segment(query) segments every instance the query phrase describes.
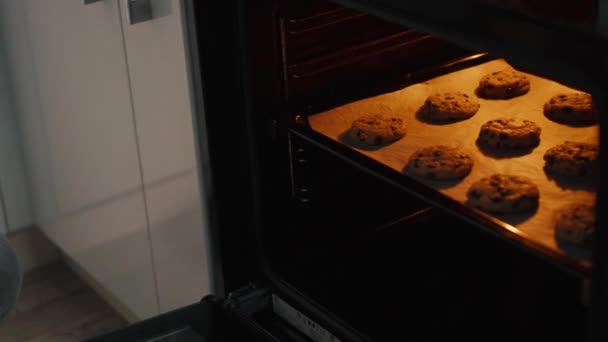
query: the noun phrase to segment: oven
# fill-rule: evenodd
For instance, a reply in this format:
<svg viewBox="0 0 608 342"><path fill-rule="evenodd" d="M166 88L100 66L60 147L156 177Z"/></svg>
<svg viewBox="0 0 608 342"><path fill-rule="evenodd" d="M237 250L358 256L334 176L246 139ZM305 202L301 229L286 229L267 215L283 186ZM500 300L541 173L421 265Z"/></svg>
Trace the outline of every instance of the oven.
<svg viewBox="0 0 608 342"><path fill-rule="evenodd" d="M186 1L192 86L195 103L200 162L209 208L212 274L215 296L179 313L201 334L235 334L238 329L204 325L201 317L229 316L265 341L434 341L463 338L469 340L608 341L607 263L608 235L604 230L606 188L606 127L602 112L606 107L608 80L602 12L598 1L520 1L514 2L429 0L421 2L385 0L264 0L254 1ZM164 317L163 326L176 326L176 319ZM455 152L465 162L439 156ZM568 214L563 209L573 207L590 209ZM572 141L577 152L563 152ZM141 326L151 330L155 323L144 322Z"/></svg>

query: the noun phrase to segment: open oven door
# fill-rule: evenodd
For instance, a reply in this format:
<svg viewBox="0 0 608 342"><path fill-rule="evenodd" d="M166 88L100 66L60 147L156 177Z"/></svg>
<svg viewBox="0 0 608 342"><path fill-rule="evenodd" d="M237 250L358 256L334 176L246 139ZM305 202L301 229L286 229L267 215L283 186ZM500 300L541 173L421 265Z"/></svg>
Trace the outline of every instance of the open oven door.
<svg viewBox="0 0 608 342"><path fill-rule="evenodd" d="M135 324L126 328L95 338L91 341L99 342L110 341L152 341L156 342L173 341L182 341L186 342L203 341L257 340L241 325L227 317L221 308L221 304L215 297L206 297L200 302Z"/></svg>
<svg viewBox="0 0 608 342"><path fill-rule="evenodd" d="M211 295L204 298L199 302L134 324L113 332L93 338L88 342L228 342L237 341L260 342L304 342L312 340L322 342L339 342L339 339L320 326L276 295L272 295L270 289L251 286L231 294L230 298L223 300Z"/></svg>

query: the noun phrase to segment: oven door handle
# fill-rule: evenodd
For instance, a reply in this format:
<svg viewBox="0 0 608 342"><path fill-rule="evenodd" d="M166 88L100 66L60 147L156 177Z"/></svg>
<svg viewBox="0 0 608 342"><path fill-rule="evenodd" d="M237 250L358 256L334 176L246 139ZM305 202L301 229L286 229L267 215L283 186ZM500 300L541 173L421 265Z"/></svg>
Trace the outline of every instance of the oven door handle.
<svg viewBox="0 0 608 342"><path fill-rule="evenodd" d="M153 19L152 7L151 0L127 0L127 16L130 24L132 25L143 22Z"/></svg>

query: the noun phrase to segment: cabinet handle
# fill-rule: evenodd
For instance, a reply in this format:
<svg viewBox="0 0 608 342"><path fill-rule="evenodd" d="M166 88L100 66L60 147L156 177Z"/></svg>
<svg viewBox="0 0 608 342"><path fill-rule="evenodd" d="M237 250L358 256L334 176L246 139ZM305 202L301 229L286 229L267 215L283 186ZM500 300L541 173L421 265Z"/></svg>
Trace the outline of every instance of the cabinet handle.
<svg viewBox="0 0 608 342"><path fill-rule="evenodd" d="M97 2L101 2L104 0L83 0L83 4L86 5L92 4Z"/></svg>
<svg viewBox="0 0 608 342"><path fill-rule="evenodd" d="M151 0L127 0L127 11L129 22L132 25L153 19L152 10Z"/></svg>

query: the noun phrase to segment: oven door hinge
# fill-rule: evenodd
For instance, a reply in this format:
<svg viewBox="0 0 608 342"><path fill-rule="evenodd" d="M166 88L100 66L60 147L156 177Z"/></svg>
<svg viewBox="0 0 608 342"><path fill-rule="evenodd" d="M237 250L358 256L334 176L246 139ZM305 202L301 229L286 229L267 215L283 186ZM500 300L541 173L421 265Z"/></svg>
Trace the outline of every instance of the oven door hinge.
<svg viewBox="0 0 608 342"><path fill-rule="evenodd" d="M230 293L224 304L225 309L234 313L246 320L259 332L266 336L269 341L277 342L281 341L306 342L342 342L338 338L316 322L295 308L276 294L272 292L270 288L258 288L254 283L244 287ZM255 314L264 311L272 314L276 319L264 322L257 321L254 317ZM276 323L278 318L281 323Z"/></svg>

